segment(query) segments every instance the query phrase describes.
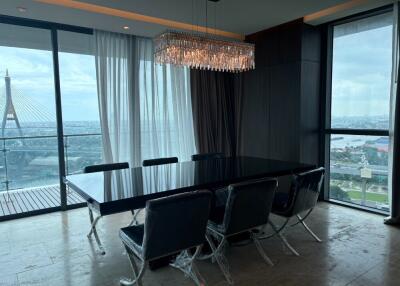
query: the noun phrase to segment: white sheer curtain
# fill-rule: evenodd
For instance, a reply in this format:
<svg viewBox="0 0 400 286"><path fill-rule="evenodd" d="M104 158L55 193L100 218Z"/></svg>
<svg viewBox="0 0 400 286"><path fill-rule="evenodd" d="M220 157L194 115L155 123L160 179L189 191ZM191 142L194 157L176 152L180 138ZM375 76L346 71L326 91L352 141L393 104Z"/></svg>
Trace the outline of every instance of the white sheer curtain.
<svg viewBox="0 0 400 286"><path fill-rule="evenodd" d="M189 160L191 155L197 152L195 148L189 77L189 70L182 67L156 65L153 60L153 44L151 39L101 31L95 31L95 51L97 80L101 126L102 130L104 157L104 162L128 161L131 166L140 166L143 159L177 156L180 161Z"/></svg>
<svg viewBox="0 0 400 286"><path fill-rule="evenodd" d="M137 38L137 48L139 71L139 84L141 136L142 155L143 159L177 156L180 161L190 160L190 156L196 152L194 138L194 134L191 99L190 92L190 82L189 71L187 68L168 65L156 65L153 60L154 57L152 40L144 38Z"/></svg>
<svg viewBox="0 0 400 286"><path fill-rule="evenodd" d="M131 36L103 31L94 31L95 47L96 71L99 104L100 121L102 132L104 161L107 163L128 161L132 165L136 165L140 164L141 160L139 149L140 143L140 106L139 101L135 95L137 93L136 86L136 72L134 62L136 62L135 53L135 38Z"/></svg>

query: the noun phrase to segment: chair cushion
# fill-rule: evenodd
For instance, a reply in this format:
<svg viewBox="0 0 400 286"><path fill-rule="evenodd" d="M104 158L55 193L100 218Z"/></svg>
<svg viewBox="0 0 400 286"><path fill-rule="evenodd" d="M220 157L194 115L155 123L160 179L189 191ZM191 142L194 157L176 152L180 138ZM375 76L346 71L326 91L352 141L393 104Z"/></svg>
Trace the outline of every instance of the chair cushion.
<svg viewBox="0 0 400 286"><path fill-rule="evenodd" d="M143 254L143 250L142 246L143 244L144 230L144 226L142 223L141 225L125 227L120 230L120 237L124 245L126 246L134 253L140 258L141 258Z"/></svg>

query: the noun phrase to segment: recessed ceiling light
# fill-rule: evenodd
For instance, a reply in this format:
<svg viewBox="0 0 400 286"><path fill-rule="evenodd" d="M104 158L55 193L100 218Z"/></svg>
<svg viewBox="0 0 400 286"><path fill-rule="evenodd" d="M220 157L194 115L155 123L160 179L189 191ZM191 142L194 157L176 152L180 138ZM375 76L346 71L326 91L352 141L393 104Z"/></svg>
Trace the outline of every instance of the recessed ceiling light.
<svg viewBox="0 0 400 286"><path fill-rule="evenodd" d="M23 7L17 7L17 10L22 13L26 12L27 10L27 8Z"/></svg>
<svg viewBox="0 0 400 286"><path fill-rule="evenodd" d="M129 30L131 28L128 26L123 26L124 31L125 30Z"/></svg>

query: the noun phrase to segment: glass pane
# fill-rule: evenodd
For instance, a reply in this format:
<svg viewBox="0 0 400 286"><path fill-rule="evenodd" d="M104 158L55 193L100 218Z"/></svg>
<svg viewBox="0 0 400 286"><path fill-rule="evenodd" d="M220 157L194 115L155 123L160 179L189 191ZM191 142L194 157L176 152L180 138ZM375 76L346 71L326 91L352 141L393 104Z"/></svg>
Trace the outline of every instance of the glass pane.
<svg viewBox="0 0 400 286"><path fill-rule="evenodd" d="M46 186L56 191L54 201L57 205L58 188L49 187L59 183L56 118L55 113L55 103L53 61L51 41L51 34L49 30L4 24L0 24L0 106L1 134L3 139L1 143L0 169L1 190L27 189L22 191L28 191L35 196L38 192L47 190ZM49 206L44 203L47 198L43 197L39 204L41 208Z"/></svg>
<svg viewBox="0 0 400 286"><path fill-rule="evenodd" d="M6 152L0 152L0 192L7 190L6 189L6 184L5 186L6 180L6 163L4 153ZM0 148L3 149L4 149L4 141L0 141Z"/></svg>
<svg viewBox="0 0 400 286"><path fill-rule="evenodd" d="M389 129L389 106L392 60L392 25L393 17L392 13L387 13L340 25L334 26L332 77L332 117L331 128L370 129Z"/></svg>
<svg viewBox="0 0 400 286"><path fill-rule="evenodd" d="M67 160L66 163L66 170L67 174L73 174L82 173L83 168L86 166L100 164L102 163L102 144L101 135L92 135L80 134L82 135L66 136L65 139L65 156Z"/></svg>
<svg viewBox="0 0 400 286"><path fill-rule="evenodd" d="M66 170L67 174L72 174L81 173L84 167L88 165L98 164L102 162L102 144L99 115L95 62L93 51L93 35L63 31L58 31L59 48L60 80L62 100L64 139ZM77 201L68 200L69 202L73 203Z"/></svg>
<svg viewBox="0 0 400 286"><path fill-rule="evenodd" d="M330 198L338 200L378 209L385 211L389 211L388 200L388 145L389 141L388 137L349 135L331 135L331 142L330 165Z"/></svg>
<svg viewBox="0 0 400 286"><path fill-rule="evenodd" d="M11 139L6 141L7 170L10 189L16 189L37 187L57 185L59 181L58 156L57 137L45 138L31 138L27 137L22 139Z"/></svg>

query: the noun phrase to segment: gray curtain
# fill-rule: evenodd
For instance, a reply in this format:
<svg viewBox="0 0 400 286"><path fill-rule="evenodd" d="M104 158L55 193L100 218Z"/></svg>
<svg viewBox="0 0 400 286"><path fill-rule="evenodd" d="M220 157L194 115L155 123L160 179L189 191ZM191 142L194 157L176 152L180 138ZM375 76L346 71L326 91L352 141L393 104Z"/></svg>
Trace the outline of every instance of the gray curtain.
<svg viewBox="0 0 400 286"><path fill-rule="evenodd" d="M397 1L394 6L393 44L393 58L392 81L391 108L389 133L390 135L390 158L389 167L390 171L389 182L390 199L391 209L391 216L384 220L386 224L400 225L400 94L399 75L399 37L400 33L399 12L399 4Z"/></svg>
<svg viewBox="0 0 400 286"><path fill-rule="evenodd" d="M198 153L221 152L228 156L234 156L237 154L240 131L239 124L241 116L242 80L241 74L237 74L200 70L192 69L190 73L190 77L192 104L193 119L196 147Z"/></svg>

